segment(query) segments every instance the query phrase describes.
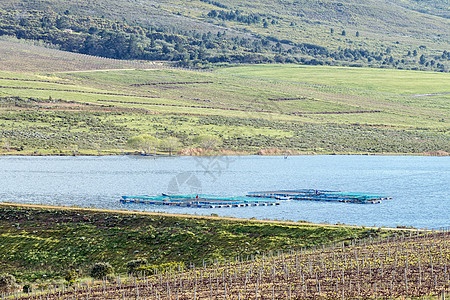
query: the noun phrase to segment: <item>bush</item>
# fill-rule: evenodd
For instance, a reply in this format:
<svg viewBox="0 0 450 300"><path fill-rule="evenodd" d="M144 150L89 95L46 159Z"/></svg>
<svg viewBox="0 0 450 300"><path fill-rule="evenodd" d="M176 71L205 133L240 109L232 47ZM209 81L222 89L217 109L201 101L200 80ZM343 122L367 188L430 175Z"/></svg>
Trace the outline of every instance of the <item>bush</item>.
<svg viewBox="0 0 450 300"><path fill-rule="evenodd" d="M194 142L198 143L201 148L209 150L215 150L221 143L222 145L222 140L219 138L215 136L205 135L197 137L194 140Z"/></svg>
<svg viewBox="0 0 450 300"><path fill-rule="evenodd" d="M170 263L165 263L158 265L150 265L142 266L137 268L136 271L143 271L148 274L148 273L153 274L159 274L168 272L171 270L176 270L179 268L185 268L185 266L183 262L168 262Z"/></svg>
<svg viewBox="0 0 450 300"><path fill-rule="evenodd" d="M7 293L11 292L18 288L18 285L14 276L9 274L5 274L0 276L0 292Z"/></svg>
<svg viewBox="0 0 450 300"><path fill-rule="evenodd" d="M148 263L146 259L135 259L137 260L132 260L128 262L127 262L126 266L129 274L133 274L136 273L137 269L138 268L147 264Z"/></svg>
<svg viewBox="0 0 450 300"><path fill-rule="evenodd" d="M76 282L77 278L78 278L78 274L76 270L72 269L70 269L65 273L64 278L67 282L68 283L71 285Z"/></svg>
<svg viewBox="0 0 450 300"><path fill-rule="evenodd" d="M108 263L100 262L99 263L95 263L92 268L90 274L91 277L95 279L101 279L114 272L114 270L112 266Z"/></svg>
<svg viewBox="0 0 450 300"><path fill-rule="evenodd" d="M33 290L31 285L29 284L25 284L22 289L23 292L26 293L31 293Z"/></svg>

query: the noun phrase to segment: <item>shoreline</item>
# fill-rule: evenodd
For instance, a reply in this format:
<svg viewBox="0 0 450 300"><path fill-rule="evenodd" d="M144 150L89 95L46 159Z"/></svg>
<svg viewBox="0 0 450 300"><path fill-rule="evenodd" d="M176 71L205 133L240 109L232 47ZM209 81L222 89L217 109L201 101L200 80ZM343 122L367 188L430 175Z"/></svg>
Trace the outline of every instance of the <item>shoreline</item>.
<svg viewBox="0 0 450 300"><path fill-rule="evenodd" d="M20 157L89 157L97 156L99 157L114 156L126 156L151 157L155 158L158 157L200 157L223 156L258 156L262 157L279 156L284 156L288 157L293 156L347 156L418 156L441 157L445 157L450 156L450 152L439 151L430 153L429 152L423 153L395 153L397 152L390 153L386 152L380 153L354 152L328 152L318 153L310 152L291 154L276 153L266 154L259 154L255 152L238 152L234 153L226 151L228 152L211 152L194 155L183 154L169 155L165 154L147 155L141 155L134 152L115 152L107 154L97 154L89 152L83 152L76 154L65 153L61 154L51 153L19 153L21 152L0 153L0 157L11 157L15 156Z"/></svg>
<svg viewBox="0 0 450 300"><path fill-rule="evenodd" d="M153 212L130 210L106 209L96 208L60 206L37 204L30 204L6 202L0 202L0 207L32 208L37 209L50 209L57 210L94 212L116 214L150 216L162 216L180 218L186 218L210 220L220 220L255 223L272 224L279 224L297 226L326 227L351 228L361 228L377 230L396 231L415 231L428 232L433 231L433 229L392 227L378 227L359 225L335 224L314 223L305 221L292 221L272 220L250 219L230 217L187 214L181 214L157 212Z"/></svg>

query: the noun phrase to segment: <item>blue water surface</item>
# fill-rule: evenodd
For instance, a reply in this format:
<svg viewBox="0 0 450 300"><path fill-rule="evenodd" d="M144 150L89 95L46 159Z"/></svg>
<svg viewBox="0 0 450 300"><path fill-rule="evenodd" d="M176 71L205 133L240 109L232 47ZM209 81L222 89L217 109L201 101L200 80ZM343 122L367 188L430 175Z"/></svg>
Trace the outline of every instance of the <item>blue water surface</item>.
<svg viewBox="0 0 450 300"><path fill-rule="evenodd" d="M438 228L450 225L450 157L400 156L291 156L286 159L280 156L184 157L101 156L97 157L0 157L0 202L8 202L42 204L181 213L204 215L215 214L243 218L290 220L334 224L339 223L370 226L411 226L419 228ZM198 193L224 195L244 195L250 191L292 189L308 188L385 194L394 197L379 204L368 205L303 201L285 201L275 207L258 207L203 209L155 206L140 204L122 204L118 201L122 195L158 194L163 192Z"/></svg>

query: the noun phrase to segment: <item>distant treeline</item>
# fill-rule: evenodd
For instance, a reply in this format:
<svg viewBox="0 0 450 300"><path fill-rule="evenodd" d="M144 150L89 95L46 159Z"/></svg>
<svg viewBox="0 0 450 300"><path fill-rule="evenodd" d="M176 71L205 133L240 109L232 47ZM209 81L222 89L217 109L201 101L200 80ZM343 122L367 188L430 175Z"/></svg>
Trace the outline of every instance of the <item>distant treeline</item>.
<svg viewBox="0 0 450 300"><path fill-rule="evenodd" d="M299 44L289 40L281 40L276 37L259 35L248 37L228 34L224 31L202 33L194 31L187 31L180 28L162 28L135 26L102 18L76 16L67 11L62 15L53 11L10 11L0 10L0 35L8 35L23 39L40 40L56 46L61 50L117 59L130 59L171 61L180 66L203 66L212 63L295 63L315 65L339 65L383 67L445 71L445 61L450 60L450 55L448 51L429 57L419 54L415 48L401 56L394 56L389 48L382 52L365 49L344 49L332 50L319 45L304 43ZM267 26L269 18L263 19L259 14L246 14L238 10L213 10L208 13L208 17L235 21L250 24L263 22L263 26ZM204 2L219 6L218 2L205 0Z"/></svg>
<svg viewBox="0 0 450 300"><path fill-rule="evenodd" d="M221 3L216 1L206 0L199 0L201 1L205 3L206 3L222 8L226 9L227 8L229 7Z"/></svg>
<svg viewBox="0 0 450 300"><path fill-rule="evenodd" d="M252 24L261 22L262 17L258 14L243 14L242 11L238 10L233 11L233 10L228 11L220 10L211 10L208 14L207 16L211 18L216 18L224 20L242 22L240 23Z"/></svg>

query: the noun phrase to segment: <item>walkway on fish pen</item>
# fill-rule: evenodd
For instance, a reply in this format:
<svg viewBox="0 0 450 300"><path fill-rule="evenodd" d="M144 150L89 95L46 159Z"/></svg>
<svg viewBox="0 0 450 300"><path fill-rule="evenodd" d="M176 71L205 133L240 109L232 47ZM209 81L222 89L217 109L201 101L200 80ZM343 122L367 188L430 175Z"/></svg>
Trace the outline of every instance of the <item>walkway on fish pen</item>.
<svg viewBox="0 0 450 300"><path fill-rule="evenodd" d="M157 205L161 205L185 207L206 208L244 207L253 206L267 206L280 205L280 202L269 198L260 198L256 199L252 197L232 197L208 195L199 195L195 194L189 195L170 195L164 194L162 195L152 195L130 196L122 196L121 203L135 203Z"/></svg>
<svg viewBox="0 0 450 300"><path fill-rule="evenodd" d="M350 203L367 204L371 204L380 203L384 200L388 199L392 199L392 197L385 195L366 193L361 193L337 191L310 189L300 189L298 190L284 190L272 191L250 192L248 193L247 197L266 198L270 198L280 200L306 200L315 201L338 202Z"/></svg>

